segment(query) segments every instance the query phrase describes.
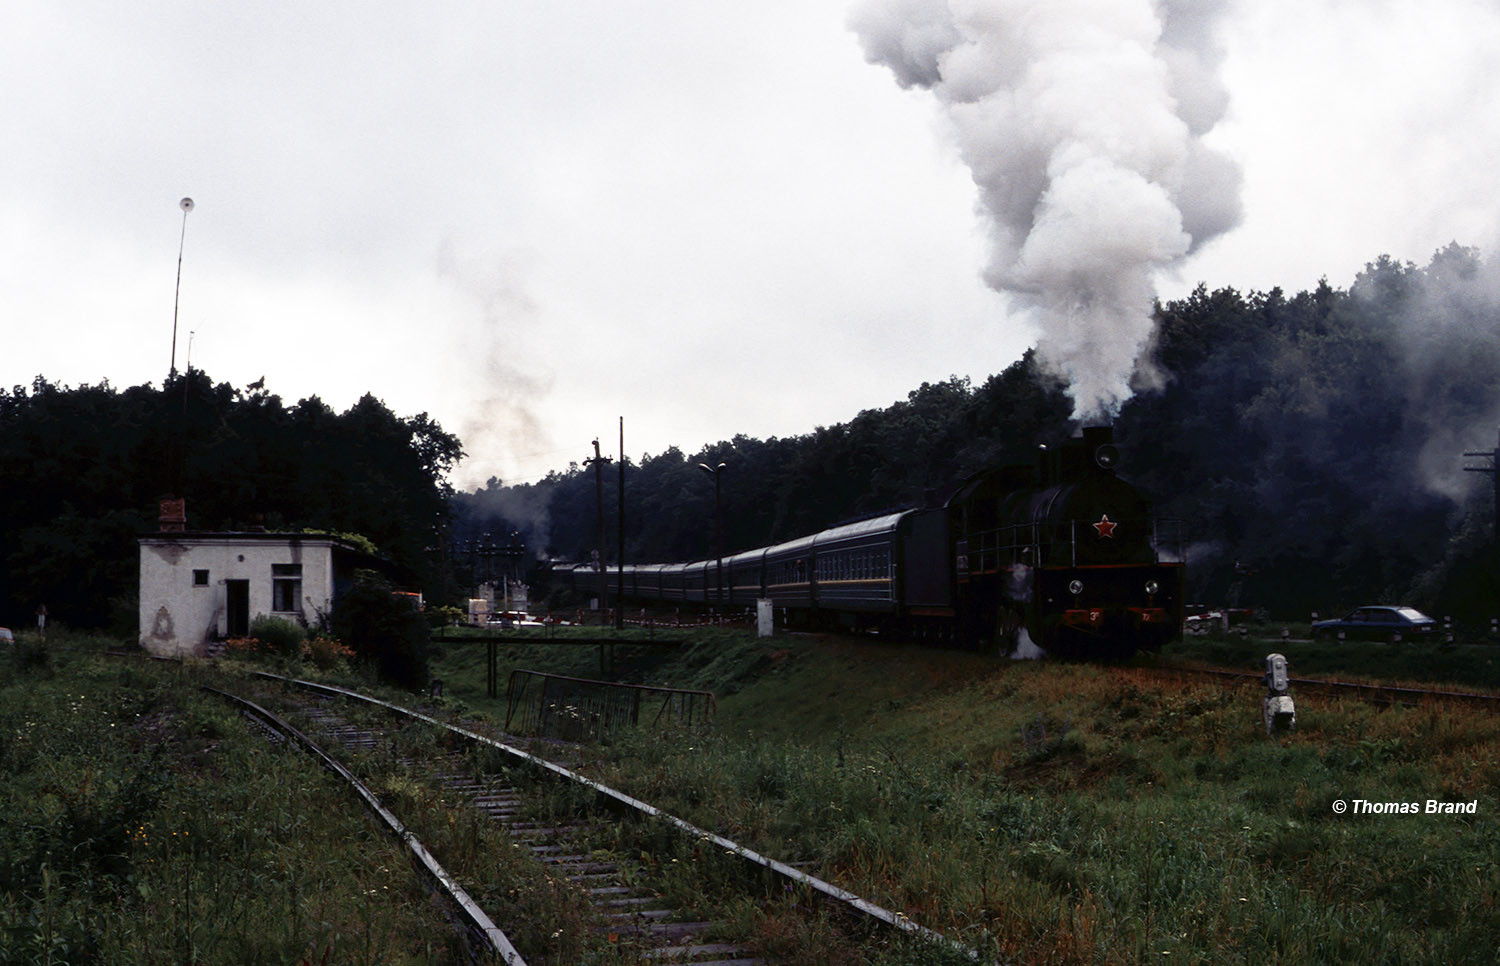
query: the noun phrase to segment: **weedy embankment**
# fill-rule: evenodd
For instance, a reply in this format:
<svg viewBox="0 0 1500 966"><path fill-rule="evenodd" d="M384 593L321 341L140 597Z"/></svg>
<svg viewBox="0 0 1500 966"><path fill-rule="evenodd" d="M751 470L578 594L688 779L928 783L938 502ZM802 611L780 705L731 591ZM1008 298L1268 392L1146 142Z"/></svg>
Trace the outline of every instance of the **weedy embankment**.
<svg viewBox="0 0 1500 966"><path fill-rule="evenodd" d="M707 734L633 732L601 745L597 767L609 782L693 821L816 872L1004 960L1023 962L1489 962L1500 927L1500 721L1488 713L1445 706L1382 709L1353 699L1300 697L1298 731L1269 739L1260 723L1260 688L1161 681L1134 667L1003 662L970 654L806 636L755 641L744 634L700 634L673 655L646 659L636 675L656 683L703 688L714 672L724 676L717 726ZM550 660L583 672L579 655L541 647L509 650L506 660L546 670ZM1429 803L1476 802L1473 814L1427 813ZM1401 812L1371 812L1362 803L1403 803Z"/></svg>
<svg viewBox="0 0 1500 966"><path fill-rule="evenodd" d="M432 925L431 904L393 845L349 803L346 792L301 756L271 746L219 700L197 690L208 668L104 655L120 642L50 633L46 644L28 635L20 641L25 658L0 657L0 963L160 963L284 964L302 962L440 962L457 952Z"/></svg>

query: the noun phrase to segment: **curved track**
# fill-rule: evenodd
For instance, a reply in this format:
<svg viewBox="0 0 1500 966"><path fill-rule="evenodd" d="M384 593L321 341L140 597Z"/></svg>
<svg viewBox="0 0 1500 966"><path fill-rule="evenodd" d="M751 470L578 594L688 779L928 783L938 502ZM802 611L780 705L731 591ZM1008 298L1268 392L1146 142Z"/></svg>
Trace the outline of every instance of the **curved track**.
<svg viewBox="0 0 1500 966"><path fill-rule="evenodd" d="M751 966L760 962L739 945L715 939L723 924L682 916L639 885L637 870L621 869L589 847L590 831L586 819L541 822L526 819L526 798L535 792L467 774L434 758L435 776L447 790L460 794L502 826L513 840L531 850L538 860L584 889L610 933L641 948L644 959L726 966ZM611 812L656 820L689 840L717 846L716 854L729 855L828 901L858 917L944 947L976 962L982 959L975 951L841 888L687 822L582 775L565 766L477 732L347 689L260 672L256 675L321 699L302 713L321 721L320 730L353 747L382 741L366 727L343 724L333 702L350 701L424 723L464 743L494 750L505 760L535 774L575 785Z"/></svg>
<svg viewBox="0 0 1500 966"><path fill-rule="evenodd" d="M426 873L436 890L456 911L471 938L477 939L482 949L509 966L525 966L525 961L504 933L445 869L415 835L409 831L396 815L384 806L367 786L345 766L323 750L304 733L277 715L250 700L212 687L204 686L204 690L217 694L237 704L254 717L274 740L291 740L320 760L323 765L347 783L359 796L368 808L407 849L416 865Z"/></svg>

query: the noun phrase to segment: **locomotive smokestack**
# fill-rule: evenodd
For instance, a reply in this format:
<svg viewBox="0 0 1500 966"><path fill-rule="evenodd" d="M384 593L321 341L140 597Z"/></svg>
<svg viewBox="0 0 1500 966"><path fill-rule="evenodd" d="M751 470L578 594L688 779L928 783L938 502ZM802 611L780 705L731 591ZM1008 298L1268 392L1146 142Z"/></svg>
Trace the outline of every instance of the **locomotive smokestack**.
<svg viewBox="0 0 1500 966"><path fill-rule="evenodd" d="M1112 472L1118 463L1120 454L1113 442L1113 429L1111 425L1084 427L1082 437L1085 451L1095 466L1104 471Z"/></svg>
<svg viewBox="0 0 1500 966"><path fill-rule="evenodd" d="M1113 443L1113 429L1111 425L1085 426L1080 435L1051 450L1044 446L1038 449L1038 477L1043 487L1101 472L1112 473L1119 460L1119 451Z"/></svg>

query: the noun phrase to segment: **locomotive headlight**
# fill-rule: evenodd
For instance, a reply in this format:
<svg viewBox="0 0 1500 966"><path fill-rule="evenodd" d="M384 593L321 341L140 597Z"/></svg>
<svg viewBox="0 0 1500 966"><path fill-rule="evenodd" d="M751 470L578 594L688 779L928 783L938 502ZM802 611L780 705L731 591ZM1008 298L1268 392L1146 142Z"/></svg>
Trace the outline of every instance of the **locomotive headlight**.
<svg viewBox="0 0 1500 966"><path fill-rule="evenodd" d="M1083 592L1084 586L1081 580L1073 579L1069 585L1069 591L1072 595L1077 596Z"/></svg>
<svg viewBox="0 0 1500 966"><path fill-rule="evenodd" d="M1145 588L1145 592L1149 595L1154 595L1158 593L1160 589L1160 587L1157 581L1153 579L1146 581Z"/></svg>

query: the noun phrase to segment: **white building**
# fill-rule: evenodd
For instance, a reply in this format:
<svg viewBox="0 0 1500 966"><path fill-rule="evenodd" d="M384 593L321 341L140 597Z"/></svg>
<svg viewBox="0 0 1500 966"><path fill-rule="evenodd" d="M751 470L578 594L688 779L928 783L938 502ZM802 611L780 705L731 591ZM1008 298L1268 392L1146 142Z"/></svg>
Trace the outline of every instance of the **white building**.
<svg viewBox="0 0 1500 966"><path fill-rule="evenodd" d="M209 642L248 635L251 621L260 614L281 617L312 626L330 611L336 598L353 583L355 567L379 566L379 562L352 546L332 537L306 534L251 532L162 532L140 537L139 628L141 646L158 657L202 654Z"/></svg>

